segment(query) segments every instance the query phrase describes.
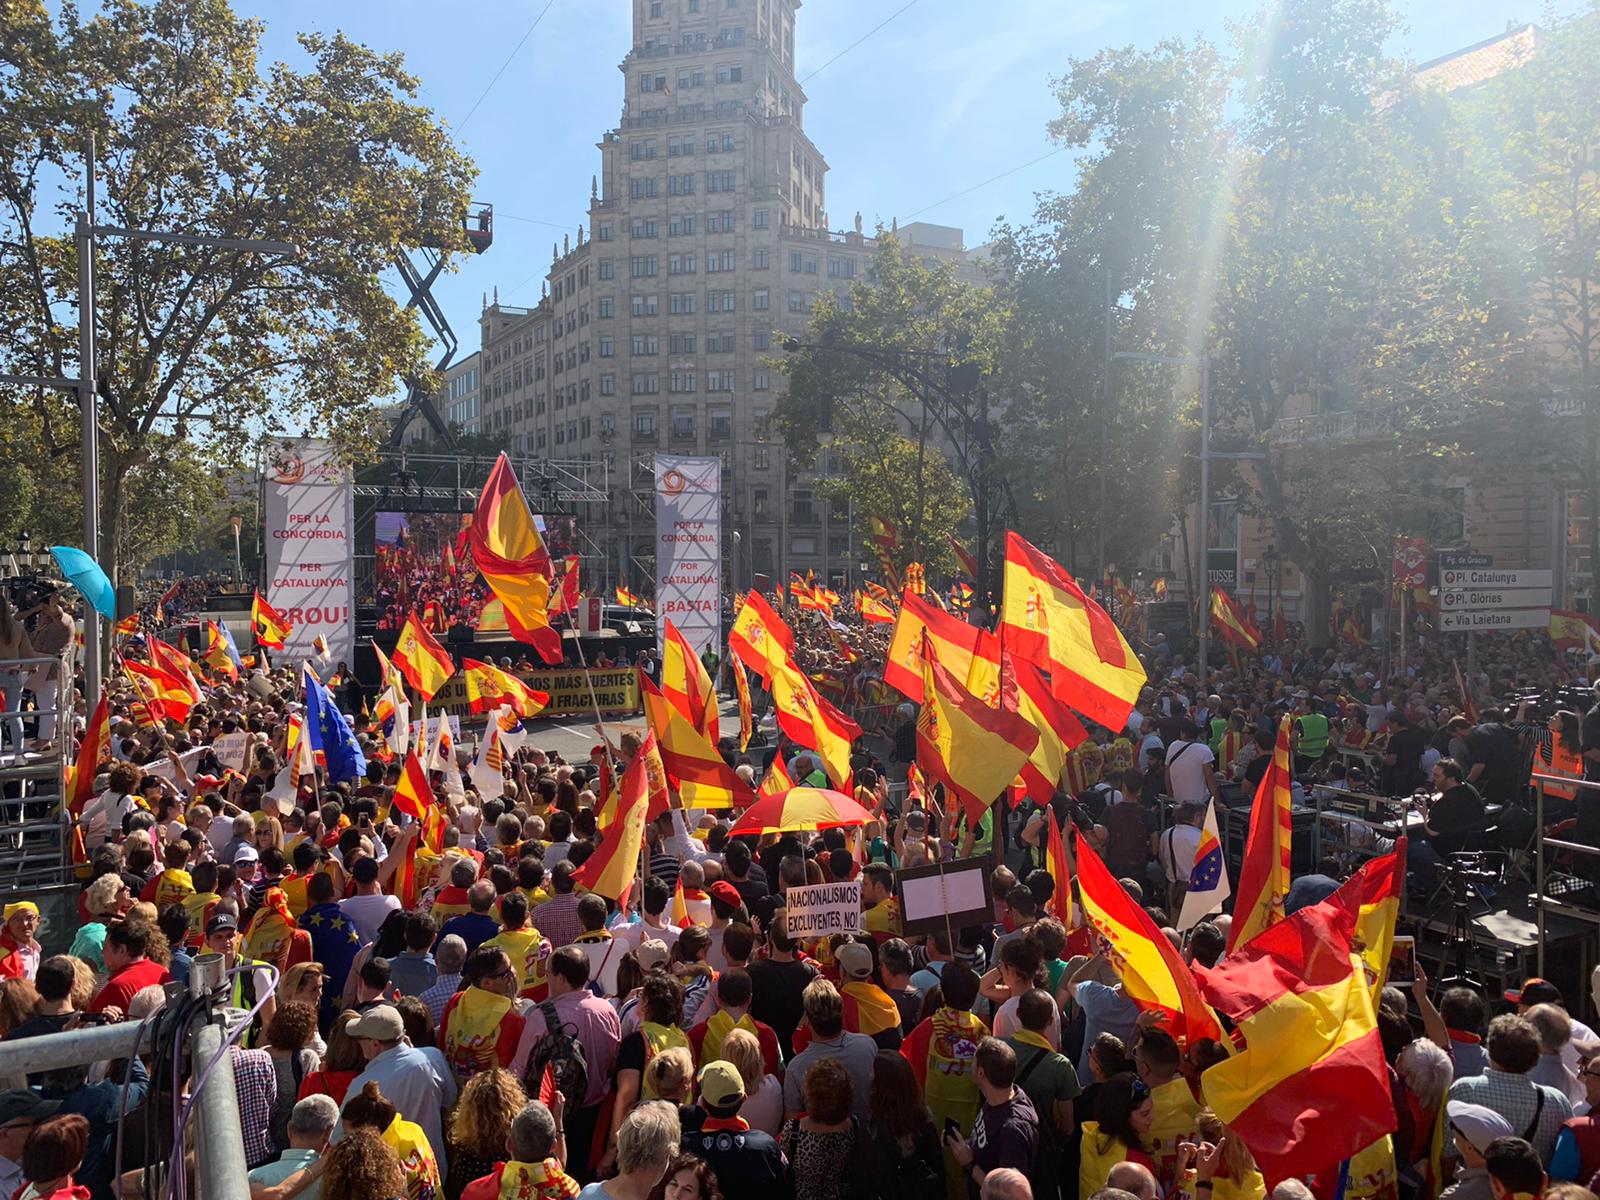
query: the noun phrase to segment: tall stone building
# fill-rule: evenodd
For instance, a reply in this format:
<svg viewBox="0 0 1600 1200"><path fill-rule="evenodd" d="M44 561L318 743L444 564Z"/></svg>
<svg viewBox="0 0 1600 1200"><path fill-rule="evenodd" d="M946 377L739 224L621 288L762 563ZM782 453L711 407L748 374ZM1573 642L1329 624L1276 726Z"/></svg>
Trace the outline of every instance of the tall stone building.
<svg viewBox="0 0 1600 1200"><path fill-rule="evenodd" d="M862 556L847 506L832 507L815 497L808 477L790 479L771 429L771 412L783 382L761 360L780 351L784 335L803 331L819 290L846 294L874 249L857 216L848 232L830 232L826 191L827 162L804 130L805 94L795 76L796 0L633 0L633 45L620 65L625 93L619 125L600 136L600 172L591 180L588 222L553 246L545 293L537 307L484 306L472 430L507 438L516 452L561 463L587 463L590 483L607 487L609 503L576 505L591 580L647 587L654 573L653 455L658 451L723 457L725 577L733 588L792 569L851 578ZM965 266L970 262L959 230L919 223L901 230L908 252Z"/></svg>

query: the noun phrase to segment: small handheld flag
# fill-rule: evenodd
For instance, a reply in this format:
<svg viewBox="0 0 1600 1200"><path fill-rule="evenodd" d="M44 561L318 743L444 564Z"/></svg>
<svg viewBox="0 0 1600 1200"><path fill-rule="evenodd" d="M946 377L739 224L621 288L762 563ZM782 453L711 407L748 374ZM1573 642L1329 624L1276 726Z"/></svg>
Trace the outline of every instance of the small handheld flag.
<svg viewBox="0 0 1600 1200"><path fill-rule="evenodd" d="M1208 806L1177 927L1181 932L1190 929L1206 916L1220 911L1232 893L1219 835L1214 800L1210 800Z"/></svg>

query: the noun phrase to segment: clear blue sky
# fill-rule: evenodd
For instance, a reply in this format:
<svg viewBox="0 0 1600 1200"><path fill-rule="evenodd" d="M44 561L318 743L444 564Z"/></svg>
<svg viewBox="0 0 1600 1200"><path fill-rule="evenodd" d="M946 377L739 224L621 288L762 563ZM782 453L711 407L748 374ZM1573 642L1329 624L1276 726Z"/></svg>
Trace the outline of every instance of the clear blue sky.
<svg viewBox="0 0 1600 1200"><path fill-rule="evenodd" d="M833 225L846 228L859 208L867 225L920 219L964 228L969 246L983 242L997 218L1023 219L1032 213L1037 192L1070 188L1074 163L1065 153L1022 167L1053 149L1044 127L1056 110L1050 83L1070 59L1110 45L1149 45L1164 37L1203 35L1225 42L1227 24L1257 10L1255 0L1173 4L1160 0L948 0L892 0L806 0L797 20L798 75L807 82L806 130L830 163L828 205ZM295 31L338 28L376 49L401 51L422 83L424 100L455 130L481 171L475 194L496 206L494 248L435 287L467 353L476 346L480 297L497 287L505 303L536 303L553 242L585 221L590 179L598 170L597 140L619 117L623 83L616 67L630 44L630 0L547 0L519 0L440 4L421 0L252 0L236 0L237 7L267 21L266 56L299 62ZM1420 62L1502 32L1509 22L1538 18L1540 6L1531 0L1397 0L1403 23L1393 49ZM829 61L888 17L888 24L834 61ZM538 17L531 36L511 54Z"/></svg>

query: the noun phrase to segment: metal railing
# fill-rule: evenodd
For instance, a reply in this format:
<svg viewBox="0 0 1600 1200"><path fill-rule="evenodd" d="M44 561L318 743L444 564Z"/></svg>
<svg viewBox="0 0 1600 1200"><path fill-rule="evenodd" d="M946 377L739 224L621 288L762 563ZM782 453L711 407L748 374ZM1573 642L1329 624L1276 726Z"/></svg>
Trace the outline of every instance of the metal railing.
<svg viewBox="0 0 1600 1200"><path fill-rule="evenodd" d="M30 676L59 662L55 657L34 657L0 661L0 677L17 682L8 689L0 715L0 789L0 893L36 895L66 887L71 869L69 823L65 809L66 784L64 746L69 745L72 686L70 677L62 680L54 706L23 710L21 693ZM52 748L42 753L25 748L40 743L42 720L53 718ZM13 733L19 728L24 730L23 745L13 743ZM26 724L34 724L32 736L27 735Z"/></svg>
<svg viewBox="0 0 1600 1200"><path fill-rule="evenodd" d="M1600 855L1600 847L1548 836L1545 823L1546 784L1555 784L1562 787L1600 791L1600 783L1563 776L1551 775L1536 771L1532 777L1535 793L1535 836L1534 845L1535 871L1533 903L1538 933L1537 956L1537 971L1542 976L1545 971L1546 914L1553 912L1600 925L1600 908L1576 905L1551 897L1547 892L1548 874L1546 860L1546 849L1585 855Z"/></svg>

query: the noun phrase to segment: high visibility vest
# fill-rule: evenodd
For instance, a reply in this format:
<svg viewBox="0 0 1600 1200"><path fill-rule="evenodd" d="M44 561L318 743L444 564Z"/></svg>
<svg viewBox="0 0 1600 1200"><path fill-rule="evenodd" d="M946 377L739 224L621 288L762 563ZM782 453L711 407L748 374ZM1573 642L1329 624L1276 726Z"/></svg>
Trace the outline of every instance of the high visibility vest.
<svg viewBox="0 0 1600 1200"><path fill-rule="evenodd" d="M1568 751L1563 746L1559 737L1553 736L1550 745L1550 755L1545 773L1564 776L1576 780L1584 777L1584 764L1580 753ZM1544 784L1546 796L1570 801L1576 798L1578 789L1575 783L1570 785L1548 783Z"/></svg>
<svg viewBox="0 0 1600 1200"><path fill-rule="evenodd" d="M1315 760L1321 758L1325 752L1329 741L1329 723L1327 718L1321 714L1311 713L1296 718L1296 724L1300 734L1296 752L1301 757Z"/></svg>

